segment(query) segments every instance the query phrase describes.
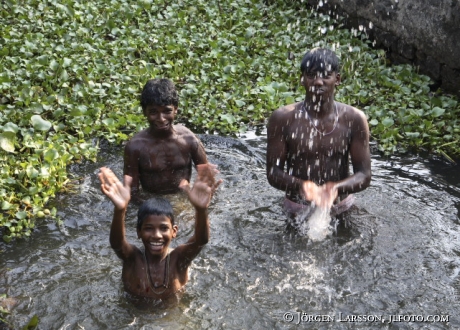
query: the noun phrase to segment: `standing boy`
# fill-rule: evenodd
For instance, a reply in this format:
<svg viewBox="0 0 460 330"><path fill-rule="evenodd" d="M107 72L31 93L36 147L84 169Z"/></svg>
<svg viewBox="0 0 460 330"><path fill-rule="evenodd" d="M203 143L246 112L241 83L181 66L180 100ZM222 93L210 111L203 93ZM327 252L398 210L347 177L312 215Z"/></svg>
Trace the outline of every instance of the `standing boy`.
<svg viewBox="0 0 460 330"><path fill-rule="evenodd" d="M192 170L192 165L207 164L207 159L204 148L198 138L188 129L181 125L174 125L174 119L177 113L178 105L178 94L172 81L165 79L153 79L146 82L141 95L141 106L149 124L148 128L134 135L125 147L124 156L124 174L133 178L131 187L133 195L139 191L139 181L144 190L152 193L163 194L175 193L179 191L179 185L182 179L190 181Z"/></svg>
<svg viewBox="0 0 460 330"><path fill-rule="evenodd" d="M99 177L101 182L101 189L104 194L109 197L114 205L114 212L110 235L110 244L119 258L123 261L122 280L126 291L135 296L163 300L174 294L184 286L188 280L188 268L193 260L209 240L209 231L208 208L213 194L222 180L216 182L214 177L217 172L215 165L209 164L197 165L197 176L193 188L190 188L188 180L182 180L179 187L187 193L189 200L195 209L195 233L187 242L170 251L169 246L172 239L176 237L178 228L174 223L173 211L170 202L163 198L155 198L145 201L138 210L137 237L142 240L144 248L140 249L126 240L124 221L130 197L132 177L124 175L124 183L120 182L113 172L109 169L104 167L100 169Z"/></svg>
<svg viewBox="0 0 460 330"><path fill-rule="evenodd" d="M268 180L273 187L285 191L285 209L292 219L301 211L310 208L311 202L320 207L329 208L336 214L349 208L353 201L352 193L363 190L369 186L371 178L371 167L369 143L369 130L366 118L363 112L353 107L334 100L335 87L340 84L339 61L335 53L328 49L315 48L305 54L301 64L301 82L306 92L304 101L282 107L273 112L268 122L266 171ZM353 175L349 174L349 158L353 167Z"/></svg>

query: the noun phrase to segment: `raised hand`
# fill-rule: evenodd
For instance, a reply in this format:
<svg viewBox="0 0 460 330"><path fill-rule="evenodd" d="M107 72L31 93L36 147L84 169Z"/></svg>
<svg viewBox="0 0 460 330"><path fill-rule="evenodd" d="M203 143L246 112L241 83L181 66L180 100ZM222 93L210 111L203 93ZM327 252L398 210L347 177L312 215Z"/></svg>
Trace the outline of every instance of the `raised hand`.
<svg viewBox="0 0 460 330"><path fill-rule="evenodd" d="M197 165L197 176L194 183L193 187L191 188L189 183L186 179L182 180L179 186L182 190L186 192L190 201L195 208L200 209L206 209L209 205L213 194L218 187L222 182L222 180L215 181L215 175L219 172L216 165L207 163L209 164L203 164Z"/></svg>
<svg viewBox="0 0 460 330"><path fill-rule="evenodd" d="M125 175L124 178L124 184L119 180L113 172L113 171L106 167L101 167L98 176L101 182L101 190L106 196L110 198L115 207L120 210L127 208L128 204L130 200L130 189L132 181L132 177Z"/></svg>

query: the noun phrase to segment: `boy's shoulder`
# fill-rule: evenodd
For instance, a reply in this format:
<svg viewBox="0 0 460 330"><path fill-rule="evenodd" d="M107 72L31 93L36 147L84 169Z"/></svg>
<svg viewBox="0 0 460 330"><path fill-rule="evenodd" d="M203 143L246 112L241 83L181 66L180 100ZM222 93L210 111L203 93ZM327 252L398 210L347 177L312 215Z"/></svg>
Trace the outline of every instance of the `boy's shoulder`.
<svg viewBox="0 0 460 330"><path fill-rule="evenodd" d="M146 128L136 133L131 137L129 141L132 141L140 139L144 139L151 138L151 135L148 134L148 128Z"/></svg>
<svg viewBox="0 0 460 330"><path fill-rule="evenodd" d="M194 143L199 140L198 136L197 136L189 129L183 125L179 124L175 124L177 125L174 125L174 129L177 136L181 138L190 143Z"/></svg>
<svg viewBox="0 0 460 330"><path fill-rule="evenodd" d="M186 135L195 136L195 134L189 129L183 125L181 124L176 124L174 125L174 129L176 133L177 134Z"/></svg>
<svg viewBox="0 0 460 330"><path fill-rule="evenodd" d="M363 111L357 108L347 104L338 102L336 100L336 103L338 107L343 109L343 113L348 115L349 116L364 119L366 119L366 117Z"/></svg>
<svg viewBox="0 0 460 330"><path fill-rule="evenodd" d="M272 113L271 118L273 120L290 120L294 115L295 117L296 110L299 106L300 102L296 102L298 103L295 103L283 106L277 109Z"/></svg>

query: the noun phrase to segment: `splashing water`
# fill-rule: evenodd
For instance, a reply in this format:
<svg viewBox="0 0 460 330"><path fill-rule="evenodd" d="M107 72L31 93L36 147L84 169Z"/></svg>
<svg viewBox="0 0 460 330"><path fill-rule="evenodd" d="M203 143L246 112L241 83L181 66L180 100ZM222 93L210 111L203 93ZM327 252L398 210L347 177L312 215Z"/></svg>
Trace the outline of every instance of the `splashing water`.
<svg viewBox="0 0 460 330"><path fill-rule="evenodd" d="M331 221L330 208L323 208L312 206L313 209L307 207L305 211L299 213L296 218L296 221L298 225L298 231L301 236L306 236L313 241L323 241L326 237L332 233L332 228L330 225Z"/></svg>

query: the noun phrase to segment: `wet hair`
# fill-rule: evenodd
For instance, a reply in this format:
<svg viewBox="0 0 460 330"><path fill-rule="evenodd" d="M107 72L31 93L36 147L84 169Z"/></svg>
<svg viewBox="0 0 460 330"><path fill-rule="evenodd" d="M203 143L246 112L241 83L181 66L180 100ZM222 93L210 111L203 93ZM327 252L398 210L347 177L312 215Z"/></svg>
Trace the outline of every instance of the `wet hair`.
<svg viewBox="0 0 460 330"><path fill-rule="evenodd" d="M178 106L179 98L176 88L174 84L171 80L163 78L159 79L150 79L144 86L141 95L140 101L143 111L148 106L152 104L163 106L167 106L172 105L176 107Z"/></svg>
<svg viewBox="0 0 460 330"><path fill-rule="evenodd" d="M336 54L332 50L325 48L313 48L305 54L301 62L300 68L302 74L309 72L334 72L338 73L340 69L339 64L339 60Z"/></svg>
<svg viewBox="0 0 460 330"><path fill-rule="evenodd" d="M156 197L158 198L153 198L149 199L142 203L142 204L139 208L138 213L137 226L137 230L141 230L142 225L145 218L149 216L149 215L166 216L171 220L171 224L174 225L174 218L173 209L171 203L167 199L160 197Z"/></svg>

